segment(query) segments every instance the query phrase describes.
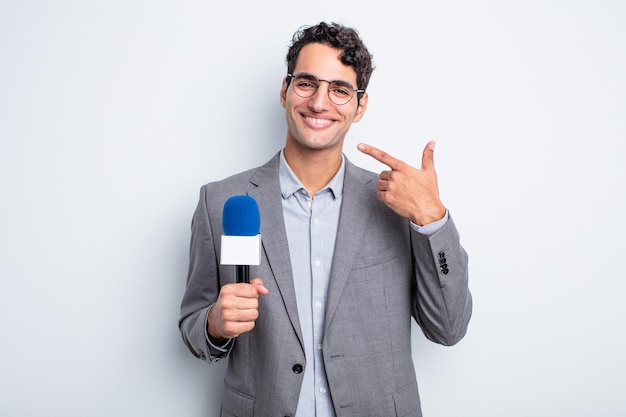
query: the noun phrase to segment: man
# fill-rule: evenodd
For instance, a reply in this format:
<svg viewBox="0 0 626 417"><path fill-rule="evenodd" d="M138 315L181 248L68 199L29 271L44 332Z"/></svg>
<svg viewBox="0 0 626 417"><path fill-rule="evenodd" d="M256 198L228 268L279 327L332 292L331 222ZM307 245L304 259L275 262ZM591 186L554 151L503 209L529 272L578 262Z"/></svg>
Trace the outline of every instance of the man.
<svg viewBox="0 0 626 417"><path fill-rule="evenodd" d="M229 357L221 410L221 416L422 416L411 351L410 321L413 316L428 339L451 346L464 337L471 314L471 297L468 287L467 259L454 224L439 197L431 141L424 150L421 169L416 169L369 145L361 144L357 148L391 168L377 175L354 166L342 154L343 141L351 125L363 117L368 103L367 84L373 68L371 57L355 30L336 24L323 23L297 31L287 55L288 72L280 91L280 101L286 112L287 136L285 147L265 165L203 187L193 219L189 275L179 323L183 339L194 355L211 362ZM243 193L253 197L258 203L261 217L262 263L251 268L251 284L236 283L233 267L219 265L223 204L229 197Z"/></svg>

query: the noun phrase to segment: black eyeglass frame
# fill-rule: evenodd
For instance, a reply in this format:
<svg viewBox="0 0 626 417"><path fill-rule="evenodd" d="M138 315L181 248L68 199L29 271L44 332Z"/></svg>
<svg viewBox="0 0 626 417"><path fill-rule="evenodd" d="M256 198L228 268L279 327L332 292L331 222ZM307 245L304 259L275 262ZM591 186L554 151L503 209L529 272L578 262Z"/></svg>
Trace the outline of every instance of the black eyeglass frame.
<svg viewBox="0 0 626 417"><path fill-rule="evenodd" d="M317 86L313 92L309 96L304 96L298 92L294 85L293 89L296 94L300 97L305 98L310 98L316 94L320 86L322 81L327 82L329 85L327 91L329 99L336 105L344 105L350 102L356 93L357 99L359 101L365 91L361 89L356 89L349 83L345 81L341 80L326 80L320 79L313 75L308 73L294 74L287 73L287 89L291 83L291 79L295 79L299 76L307 76L308 78L317 82ZM352 93L350 97L346 101L342 103L338 103L334 101L331 95L331 88L330 88L333 83L338 83L341 87L349 89Z"/></svg>

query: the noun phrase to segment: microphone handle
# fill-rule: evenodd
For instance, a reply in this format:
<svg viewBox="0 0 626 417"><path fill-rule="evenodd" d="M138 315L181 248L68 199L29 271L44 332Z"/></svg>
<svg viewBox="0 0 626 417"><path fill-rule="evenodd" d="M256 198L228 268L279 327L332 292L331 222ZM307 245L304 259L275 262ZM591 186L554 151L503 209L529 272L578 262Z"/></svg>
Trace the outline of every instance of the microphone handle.
<svg viewBox="0 0 626 417"><path fill-rule="evenodd" d="M250 266L248 265L236 265L236 282L239 283L249 283L250 281Z"/></svg>

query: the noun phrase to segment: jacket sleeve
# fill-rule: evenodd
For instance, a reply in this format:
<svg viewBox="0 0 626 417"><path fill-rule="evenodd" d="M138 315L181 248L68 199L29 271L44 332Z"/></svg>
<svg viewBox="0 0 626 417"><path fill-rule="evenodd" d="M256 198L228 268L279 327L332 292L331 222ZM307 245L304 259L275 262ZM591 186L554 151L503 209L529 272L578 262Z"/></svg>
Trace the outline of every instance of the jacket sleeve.
<svg viewBox="0 0 626 417"><path fill-rule="evenodd" d="M216 361L228 355L232 342L227 349L217 349L208 342L206 326L209 308L215 303L219 295L220 285L219 266L216 246L208 209L209 194L206 186L202 186L200 193L200 198L192 220L189 266L186 289L182 300L179 327L184 342L195 356L206 361Z"/></svg>
<svg viewBox="0 0 626 417"><path fill-rule="evenodd" d="M450 216L447 222L437 231L430 235L424 235L412 230L411 237L415 262L416 285L414 293L413 308L413 315L426 337L430 340L443 345L450 346L459 342L464 336L467 330L472 311L472 299L468 285L468 255L461 245L459 235L453 220Z"/></svg>

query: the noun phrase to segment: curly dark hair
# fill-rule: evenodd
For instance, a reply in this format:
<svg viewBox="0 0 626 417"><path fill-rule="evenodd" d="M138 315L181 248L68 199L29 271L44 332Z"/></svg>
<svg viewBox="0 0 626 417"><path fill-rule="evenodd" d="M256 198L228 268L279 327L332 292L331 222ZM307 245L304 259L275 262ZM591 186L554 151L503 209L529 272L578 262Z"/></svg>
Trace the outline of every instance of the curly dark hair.
<svg viewBox="0 0 626 417"><path fill-rule="evenodd" d="M330 23L322 22L316 25L300 28L293 36L286 58L287 70L290 75L294 71L300 50L306 45L310 43L319 43L333 47L341 50L340 60L344 65L351 66L355 71L357 75L357 89L366 90L371 75L374 69L372 57L359 36L357 30L335 23ZM358 93L358 99L362 97L362 93ZM286 80L289 84L290 79Z"/></svg>

